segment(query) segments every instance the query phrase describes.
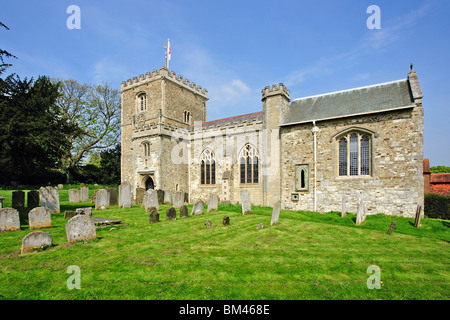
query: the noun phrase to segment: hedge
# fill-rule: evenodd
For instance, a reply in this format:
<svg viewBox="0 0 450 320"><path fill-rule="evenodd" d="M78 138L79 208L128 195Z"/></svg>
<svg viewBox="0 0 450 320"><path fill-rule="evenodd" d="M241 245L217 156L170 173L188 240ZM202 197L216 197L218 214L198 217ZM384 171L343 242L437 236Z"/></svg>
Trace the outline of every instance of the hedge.
<svg viewBox="0 0 450 320"><path fill-rule="evenodd" d="M441 195L439 194L430 193L425 195L424 204L425 208L424 209L424 213L427 217L441 219L450 220L450 196Z"/></svg>

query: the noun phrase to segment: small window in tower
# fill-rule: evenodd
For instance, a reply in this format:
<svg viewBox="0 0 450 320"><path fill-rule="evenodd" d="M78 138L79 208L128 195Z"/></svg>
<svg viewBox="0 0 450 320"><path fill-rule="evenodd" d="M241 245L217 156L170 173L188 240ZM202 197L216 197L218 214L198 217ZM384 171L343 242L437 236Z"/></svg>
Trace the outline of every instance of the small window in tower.
<svg viewBox="0 0 450 320"><path fill-rule="evenodd" d="M191 116L189 111L184 111L184 116L183 121L186 123L190 123L190 118Z"/></svg>
<svg viewBox="0 0 450 320"><path fill-rule="evenodd" d="M137 97L137 110L138 112L142 112L147 110L147 95L144 93L140 93Z"/></svg>

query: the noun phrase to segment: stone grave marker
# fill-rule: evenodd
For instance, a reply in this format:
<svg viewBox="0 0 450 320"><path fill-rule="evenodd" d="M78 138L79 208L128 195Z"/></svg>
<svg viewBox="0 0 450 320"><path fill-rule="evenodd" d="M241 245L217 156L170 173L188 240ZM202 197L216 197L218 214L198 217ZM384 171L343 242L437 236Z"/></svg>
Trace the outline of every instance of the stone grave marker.
<svg viewBox="0 0 450 320"><path fill-rule="evenodd" d="M184 206L184 192L180 191L176 191L176 192L172 194L172 197L173 207L178 208L180 208L183 204Z"/></svg>
<svg viewBox="0 0 450 320"><path fill-rule="evenodd" d="M89 188L87 187L81 187L80 190L80 201L83 202L88 202L89 200Z"/></svg>
<svg viewBox="0 0 450 320"><path fill-rule="evenodd" d="M52 226L51 214L48 208L44 207L36 207L29 211L28 216L29 225L30 229L37 229L53 227Z"/></svg>
<svg viewBox="0 0 450 320"><path fill-rule="evenodd" d="M363 221L364 211L364 207L363 202L361 198L359 198L358 201L357 208L356 225L360 225Z"/></svg>
<svg viewBox="0 0 450 320"><path fill-rule="evenodd" d="M52 239L51 235L45 232L41 231L34 231L24 236L22 240L21 251L22 254L25 253L38 249L43 249L47 247L52 246Z"/></svg>
<svg viewBox="0 0 450 320"><path fill-rule="evenodd" d="M76 215L68 221L65 226L67 238L69 243L77 241L84 241L94 239L96 238L96 230L95 225L91 217L86 215Z"/></svg>
<svg viewBox="0 0 450 320"><path fill-rule="evenodd" d="M212 212L216 212L218 208L219 199L217 195L213 194L210 194L209 200L208 203L207 213Z"/></svg>
<svg viewBox="0 0 450 320"><path fill-rule="evenodd" d="M36 207L39 207L39 192L35 190L32 190L27 192L27 206L29 210L30 210Z"/></svg>
<svg viewBox="0 0 450 320"><path fill-rule="evenodd" d="M12 207L16 209L23 208L25 207L25 192L21 191L16 191L12 192Z"/></svg>
<svg viewBox="0 0 450 320"><path fill-rule="evenodd" d="M224 216L222 222L223 225L226 226L230 224L230 220L229 216Z"/></svg>
<svg viewBox="0 0 450 320"><path fill-rule="evenodd" d="M109 205L111 206L118 205L118 190L115 188L108 188L107 191L109 192L110 196Z"/></svg>
<svg viewBox="0 0 450 320"><path fill-rule="evenodd" d="M209 228L213 226L211 225L213 225L211 221L207 220L204 224Z"/></svg>
<svg viewBox="0 0 450 320"><path fill-rule="evenodd" d="M171 207L167 209L166 214L166 220L176 220L176 209L173 207Z"/></svg>
<svg viewBox="0 0 450 320"><path fill-rule="evenodd" d="M342 198L341 214L341 217L346 217L346 211L347 213L346 204L346 199L344 195Z"/></svg>
<svg viewBox="0 0 450 320"><path fill-rule="evenodd" d="M131 188L129 182L125 181L119 186L119 208L131 208Z"/></svg>
<svg viewBox="0 0 450 320"><path fill-rule="evenodd" d="M260 229L264 228L264 224L262 223L260 223L258 224L256 229Z"/></svg>
<svg viewBox="0 0 450 320"><path fill-rule="evenodd" d="M60 212L60 208L59 193L58 188L49 186L47 187L41 187L39 192L40 200L40 206L45 207L49 209L51 213L58 213Z"/></svg>
<svg viewBox="0 0 450 320"><path fill-rule="evenodd" d="M187 218L188 218L189 214L188 216L188 208L184 205L183 204L180 208L180 219Z"/></svg>
<svg viewBox="0 0 450 320"><path fill-rule="evenodd" d="M393 232L396 226L396 221L393 221L390 226L388 231L388 235L389 234L391 235Z"/></svg>
<svg viewBox="0 0 450 320"><path fill-rule="evenodd" d="M64 218L66 219L70 219L74 217L74 216L78 214L76 211L65 211L64 214Z"/></svg>
<svg viewBox="0 0 450 320"><path fill-rule="evenodd" d="M0 208L3 208L3 200L5 200L5 197L1 196L0 197Z"/></svg>
<svg viewBox="0 0 450 320"><path fill-rule="evenodd" d="M110 196L109 192L105 189L98 189L97 194L96 192L95 210L102 210L109 209L110 200Z"/></svg>
<svg viewBox="0 0 450 320"><path fill-rule="evenodd" d="M83 208L77 208L76 210L76 214L82 214L90 216L92 216L92 207L87 207Z"/></svg>
<svg viewBox="0 0 450 320"><path fill-rule="evenodd" d="M414 226L417 228L420 228L421 226L420 221L421 223L422 209L420 205L418 205L416 210Z"/></svg>
<svg viewBox="0 0 450 320"><path fill-rule="evenodd" d="M172 202L172 193L167 191L165 191L164 194L164 203L167 204L171 204Z"/></svg>
<svg viewBox="0 0 450 320"><path fill-rule="evenodd" d="M241 190L240 192L242 211L243 215L246 215L251 214L251 206L250 201L249 194L248 190Z"/></svg>
<svg viewBox="0 0 450 320"><path fill-rule="evenodd" d="M273 225L278 223L281 207L281 201L277 201L274 206L273 208L271 221L271 225Z"/></svg>
<svg viewBox="0 0 450 320"><path fill-rule="evenodd" d="M80 197L79 190L77 189L69 189L68 192L69 198L69 202L72 203L76 203L80 202Z"/></svg>
<svg viewBox="0 0 450 320"><path fill-rule="evenodd" d="M157 194L158 203L161 204L165 203L164 202L164 198L165 192L164 190L157 189L159 190L156 190Z"/></svg>
<svg viewBox="0 0 450 320"><path fill-rule="evenodd" d="M7 231L13 231L20 230L20 221L19 212L14 208L1 208L0 211L0 232Z"/></svg>
<svg viewBox="0 0 450 320"><path fill-rule="evenodd" d="M149 222L151 223L155 223L159 222L159 215L156 209L153 209L150 214L149 217Z"/></svg>
<svg viewBox="0 0 450 320"><path fill-rule="evenodd" d="M142 204L145 193L146 193L144 188L136 188L136 198L135 203L139 205L141 205Z"/></svg>
<svg viewBox="0 0 450 320"><path fill-rule="evenodd" d="M143 204L144 208L145 206L146 212L151 212L152 208L154 208L157 210L159 210L159 206L157 194L156 190L150 189L149 188L146 192L146 194L144 197Z"/></svg>
<svg viewBox="0 0 450 320"><path fill-rule="evenodd" d="M192 211L191 210L191 215L199 215L203 214L204 205L203 201L199 200L194 204Z"/></svg>
<svg viewBox="0 0 450 320"><path fill-rule="evenodd" d="M57 187L59 190L63 189L64 187L64 185L62 184L58 184Z"/></svg>

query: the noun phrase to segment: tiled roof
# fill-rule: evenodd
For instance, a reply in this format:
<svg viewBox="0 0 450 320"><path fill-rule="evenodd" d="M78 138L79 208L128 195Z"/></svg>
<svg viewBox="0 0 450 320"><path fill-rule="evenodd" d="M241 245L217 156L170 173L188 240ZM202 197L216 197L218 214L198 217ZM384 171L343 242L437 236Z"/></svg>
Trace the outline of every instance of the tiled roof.
<svg viewBox="0 0 450 320"><path fill-rule="evenodd" d="M432 173L431 176L430 183L437 184L437 183L441 183L450 184L450 173Z"/></svg>
<svg viewBox="0 0 450 320"><path fill-rule="evenodd" d="M204 122L201 125L203 130L204 129L209 128L216 127L220 126L221 127L234 124L239 124L245 122L257 121L261 121L263 117L263 112L261 112L263 111L246 114L220 119ZM190 129L192 130L195 127L191 125ZM195 125L196 129L198 125Z"/></svg>

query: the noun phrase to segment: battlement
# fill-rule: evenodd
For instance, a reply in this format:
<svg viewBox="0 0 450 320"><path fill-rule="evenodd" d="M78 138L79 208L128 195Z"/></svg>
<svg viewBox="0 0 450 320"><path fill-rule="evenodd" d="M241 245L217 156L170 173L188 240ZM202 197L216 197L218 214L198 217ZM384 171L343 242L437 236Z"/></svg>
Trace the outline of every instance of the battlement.
<svg viewBox="0 0 450 320"><path fill-rule="evenodd" d="M128 90L130 89L148 82L160 79L167 79L187 89L205 97L206 99L208 96L208 91L195 83L190 81L189 79L185 79L181 76L172 71L169 72L165 67L162 67L157 70L156 69L151 72L146 72L144 76L144 74L139 75L139 77L134 77L125 81L122 81L121 86L121 91Z"/></svg>
<svg viewBox="0 0 450 320"><path fill-rule="evenodd" d="M274 84L271 86L273 87L267 86L261 91L262 95L262 100L266 99L268 97L277 95L281 94L285 96L288 99L290 99L290 91L285 87L283 83L279 83L279 85L278 86Z"/></svg>

